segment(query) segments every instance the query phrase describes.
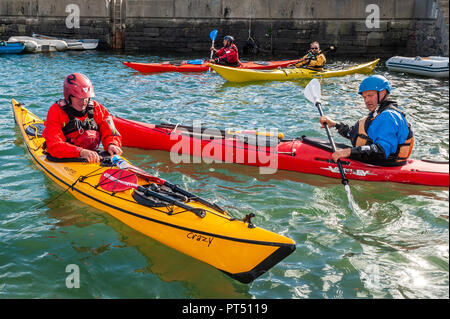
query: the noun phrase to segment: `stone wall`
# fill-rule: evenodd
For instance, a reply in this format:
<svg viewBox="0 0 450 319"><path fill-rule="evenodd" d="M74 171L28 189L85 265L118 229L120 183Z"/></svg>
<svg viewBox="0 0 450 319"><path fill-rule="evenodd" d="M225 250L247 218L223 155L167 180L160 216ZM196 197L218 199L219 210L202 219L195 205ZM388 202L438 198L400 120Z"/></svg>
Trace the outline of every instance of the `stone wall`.
<svg viewBox="0 0 450 319"><path fill-rule="evenodd" d="M218 39L227 34L233 35L241 52L296 56L305 52L311 41L318 40L323 47L333 43L339 47L338 55L366 55L389 56L396 54L411 55L445 54L445 43L448 51L448 29L442 32L442 14L437 0L248 0L60 0L0 0L0 39L6 39L12 35L30 35L36 33L77 38L100 38L102 48L119 47L131 51L165 51L201 54L208 51L210 45L209 32L214 29L219 29ZM80 27L70 29L66 28L67 4L77 4L80 9ZM368 27L365 20L372 14L369 5L376 5L379 10L379 25L373 28Z"/></svg>
<svg viewBox="0 0 450 319"><path fill-rule="evenodd" d="M439 0L439 7L437 11L437 20L435 25L436 27L436 33L438 47L440 51L440 55L449 56L449 0Z"/></svg>
<svg viewBox="0 0 450 319"><path fill-rule="evenodd" d="M381 0L377 1L329 0L304 1L282 0L275 1L267 0L253 0L241 1L235 0L191 1L177 0L169 1L151 0L127 1L126 37L125 48L133 50L158 48L163 47L176 51L185 52L205 50L210 45L209 32L213 29L219 29L219 38L230 33L237 39L237 44L240 49L249 52L253 51L252 42L256 44L261 53L298 55L307 50L310 42L317 40L324 46L334 44L339 47L338 53L355 55L370 54L379 55L406 54L411 36L411 29L414 24L414 17L417 0ZM373 3L377 4L380 10L380 24L378 28L370 29L366 27L366 6Z"/></svg>

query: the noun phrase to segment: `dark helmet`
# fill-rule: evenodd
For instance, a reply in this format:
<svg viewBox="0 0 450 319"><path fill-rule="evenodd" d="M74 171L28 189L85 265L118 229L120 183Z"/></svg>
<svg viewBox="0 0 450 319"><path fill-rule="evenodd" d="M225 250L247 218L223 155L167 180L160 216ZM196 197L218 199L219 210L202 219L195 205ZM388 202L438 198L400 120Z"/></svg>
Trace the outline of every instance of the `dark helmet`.
<svg viewBox="0 0 450 319"><path fill-rule="evenodd" d="M224 37L223 40L227 40L231 43L234 43L234 38L232 36L228 35Z"/></svg>

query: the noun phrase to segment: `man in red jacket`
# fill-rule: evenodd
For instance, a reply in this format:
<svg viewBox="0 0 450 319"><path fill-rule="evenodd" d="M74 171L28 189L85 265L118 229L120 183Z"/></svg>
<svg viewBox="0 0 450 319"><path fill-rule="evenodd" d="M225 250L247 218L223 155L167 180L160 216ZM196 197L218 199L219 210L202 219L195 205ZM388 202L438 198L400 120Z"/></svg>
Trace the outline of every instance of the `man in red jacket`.
<svg viewBox="0 0 450 319"><path fill-rule="evenodd" d="M234 38L228 35L224 37L223 42L224 47L219 50L215 49L213 45L210 50L213 51L217 57L217 58L209 60L210 62L229 66L233 66L235 67L240 65L240 63L238 54L238 50L236 46L233 42L234 42Z"/></svg>
<svg viewBox="0 0 450 319"><path fill-rule="evenodd" d="M100 156L96 151L101 141L104 148L110 155L121 155L121 136L115 127L112 119L106 108L99 103L91 99L95 94L92 84L88 77L79 73L75 73L67 76L64 82L64 99L58 101L51 106L48 112L43 135L46 141L47 150L50 155L57 158L72 158L81 157L86 159L90 163L95 163L100 161Z"/></svg>

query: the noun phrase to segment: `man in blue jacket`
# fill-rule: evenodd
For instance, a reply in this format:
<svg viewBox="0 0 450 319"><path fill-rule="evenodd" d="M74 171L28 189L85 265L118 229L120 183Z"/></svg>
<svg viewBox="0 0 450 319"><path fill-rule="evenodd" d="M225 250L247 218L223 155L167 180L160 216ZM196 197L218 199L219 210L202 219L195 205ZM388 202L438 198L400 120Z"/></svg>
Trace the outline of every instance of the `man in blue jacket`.
<svg viewBox="0 0 450 319"><path fill-rule="evenodd" d="M352 127L342 123L337 123L324 115L319 119L323 129L325 122L330 127L336 127L340 135L351 140L353 148L340 149L333 153L332 157L335 162L341 158L349 158L377 165L390 166L404 165L409 157L412 151L414 143L414 135L411 126L407 121L404 114L398 108L396 102L389 99L391 88L389 81L384 77L380 75L375 75L367 78L362 81L359 88L359 93L364 99L365 104L370 114L359 121Z"/></svg>

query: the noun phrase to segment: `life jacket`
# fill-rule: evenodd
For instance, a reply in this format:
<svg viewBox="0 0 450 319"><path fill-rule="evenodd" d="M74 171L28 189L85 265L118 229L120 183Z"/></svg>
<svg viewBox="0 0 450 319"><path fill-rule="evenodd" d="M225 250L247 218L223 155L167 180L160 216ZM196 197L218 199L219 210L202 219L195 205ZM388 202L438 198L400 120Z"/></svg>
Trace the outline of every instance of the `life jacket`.
<svg viewBox="0 0 450 319"><path fill-rule="evenodd" d="M367 116L361 119L358 123L358 133L356 137L355 146L362 146L366 145L373 144L373 140L368 136L368 130L373 120L382 112L388 110L393 110L401 114L406 119L405 114L397 108L395 102L391 102L386 106L381 108L375 116L373 111ZM398 163L406 162L410 156L412 152L414 144L414 134L410 123L406 120L409 132L407 137L404 143L398 145L395 153L390 155L386 160L391 161Z"/></svg>
<svg viewBox="0 0 450 319"><path fill-rule="evenodd" d="M239 66L240 64L238 53L238 49L235 44L231 44L231 45L227 47L224 47L218 52L219 58L215 60L220 64L228 65L233 66Z"/></svg>
<svg viewBox="0 0 450 319"><path fill-rule="evenodd" d="M76 117L77 113L72 107L63 101L59 101L58 104L62 110L66 113L69 118L68 123L64 123L62 130L68 142L74 145L79 146L85 149L95 150L99 147L101 139L100 130L94 119L94 109L95 105L93 101L89 101L86 109L87 117L83 121Z"/></svg>
<svg viewBox="0 0 450 319"><path fill-rule="evenodd" d="M299 62L295 65L295 67L307 69L315 71L323 71L324 66L326 62L326 60L325 56L321 51L317 54L314 53L310 51L308 51L308 53L301 59L306 59L306 60ZM322 63L313 65L311 65L311 61L317 61L318 56L322 56Z"/></svg>
<svg viewBox="0 0 450 319"><path fill-rule="evenodd" d="M319 56L323 54L321 53L317 54L311 54L311 58L305 66L306 68L317 71L323 71L323 70L325 63L326 59L324 57L324 62L321 64L311 65L311 61L316 60L317 60L318 55Z"/></svg>

